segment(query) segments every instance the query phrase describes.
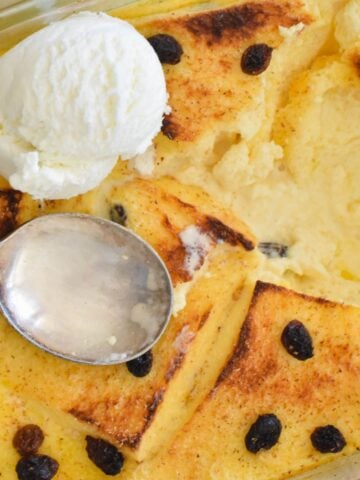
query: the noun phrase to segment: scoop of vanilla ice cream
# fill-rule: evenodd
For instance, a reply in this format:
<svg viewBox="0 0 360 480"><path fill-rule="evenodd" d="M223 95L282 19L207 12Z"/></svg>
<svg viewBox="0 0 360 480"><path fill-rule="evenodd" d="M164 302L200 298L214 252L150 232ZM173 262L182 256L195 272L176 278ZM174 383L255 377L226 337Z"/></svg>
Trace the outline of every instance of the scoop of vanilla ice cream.
<svg viewBox="0 0 360 480"><path fill-rule="evenodd" d="M161 127L163 115L167 109L167 95L164 74L156 53L146 39L127 22L102 14L86 12L74 15L62 21L50 25L30 36L0 58L0 123L2 127L0 134L0 173L8 178L13 187L29 193L37 198L67 198L87 191L96 186L113 168L119 156L125 159L144 153Z"/></svg>

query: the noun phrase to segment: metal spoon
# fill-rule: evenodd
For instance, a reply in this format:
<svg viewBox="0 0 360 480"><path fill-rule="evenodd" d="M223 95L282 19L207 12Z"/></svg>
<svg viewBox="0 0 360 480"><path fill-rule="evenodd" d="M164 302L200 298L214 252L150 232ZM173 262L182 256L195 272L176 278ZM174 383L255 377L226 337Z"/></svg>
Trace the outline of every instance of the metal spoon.
<svg viewBox="0 0 360 480"><path fill-rule="evenodd" d="M142 239L124 227L106 220L82 214L57 214L40 217L22 226L0 244L0 306L11 325L28 340L42 349L59 357L77 362L95 365L115 364L129 361L150 349L163 333L171 314L173 297L171 280L165 265L155 251Z"/></svg>

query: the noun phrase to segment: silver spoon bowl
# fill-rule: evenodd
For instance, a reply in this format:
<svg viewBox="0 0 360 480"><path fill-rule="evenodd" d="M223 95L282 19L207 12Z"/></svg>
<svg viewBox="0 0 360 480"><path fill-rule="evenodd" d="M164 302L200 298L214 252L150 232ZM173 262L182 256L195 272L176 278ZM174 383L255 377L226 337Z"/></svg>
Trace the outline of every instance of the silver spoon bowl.
<svg viewBox="0 0 360 480"><path fill-rule="evenodd" d="M139 356L151 348L163 333L171 315L173 294L170 276L161 258L145 241L126 228L104 219L80 214L57 214L37 218L23 225L0 244L0 304L4 314L12 326L28 340L45 351L67 360L94 365L106 365L126 362Z"/></svg>

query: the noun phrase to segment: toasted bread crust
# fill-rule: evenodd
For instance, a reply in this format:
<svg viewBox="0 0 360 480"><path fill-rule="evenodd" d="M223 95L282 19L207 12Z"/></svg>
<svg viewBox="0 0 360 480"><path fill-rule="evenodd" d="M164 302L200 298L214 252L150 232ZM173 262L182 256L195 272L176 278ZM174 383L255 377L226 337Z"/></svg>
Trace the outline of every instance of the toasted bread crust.
<svg viewBox="0 0 360 480"><path fill-rule="evenodd" d="M295 300L302 299L306 302L310 302L317 307L323 307L327 309L342 309L341 305L323 298L313 297L290 290L280 286L264 282L258 281L255 286L254 292L247 316L240 333L238 343L229 362L219 377L217 385L227 381L242 388L249 393L270 376L277 373L278 365L275 348L277 345L281 350L282 346L277 342L274 346L274 355L269 352L263 356L263 363L259 364L251 361L258 347L254 344L258 342L260 334L266 339L270 326L264 325L260 333L257 328L258 319L254 316L257 312L264 298L268 299L275 295L284 296L291 301L292 297ZM312 388L313 384L304 379L304 383L303 390ZM321 381L328 381L331 385L331 379L324 377ZM240 363L247 366L244 368L239 368ZM270 302L268 308L272 308ZM282 390L281 384L278 390Z"/></svg>
<svg viewBox="0 0 360 480"><path fill-rule="evenodd" d="M0 190L0 238L3 238L14 231L18 225L18 216L21 200L24 195L20 192L15 190Z"/></svg>
<svg viewBox="0 0 360 480"><path fill-rule="evenodd" d="M251 312L256 309L257 304L263 295L268 295L272 293L285 293L288 295L294 295L299 298L313 302L320 306L325 305L329 308L333 307L334 308L339 307L339 304L323 298L306 295L302 293L294 292L278 285L270 283L258 281L255 286L253 295L249 309L249 312L245 320L239 336L239 340L231 358L219 377L216 384L218 385L230 377L232 372L236 367L236 365L248 355L251 347L253 331L253 320ZM269 373L273 364L271 362L263 368L265 372Z"/></svg>
<svg viewBox="0 0 360 480"><path fill-rule="evenodd" d="M297 16L294 12L303 5L301 2L296 3L286 2L282 4L268 1L266 2L250 2L240 5L236 5L231 7L198 14L182 21L183 25L196 37L206 40L207 44L212 46L214 43L225 42L232 42L237 43L241 40L249 39L261 28L275 26L280 24L285 27L289 27L301 21L307 23L311 20L308 16L300 15Z"/></svg>
<svg viewBox="0 0 360 480"><path fill-rule="evenodd" d="M355 68L359 77L360 77L360 54L358 53L357 53L353 55L352 61Z"/></svg>
<svg viewBox="0 0 360 480"><path fill-rule="evenodd" d="M250 82L242 72L240 66L241 54L250 43L257 43L260 34L263 41L267 41L274 49L284 41L277 30L279 26L290 27L300 22L308 25L313 20L300 1L283 2L263 1L261 2L247 2L229 7L188 14L159 16L139 23L138 27L146 36L158 33L166 33L174 36L182 45L184 52L181 62L175 66L165 66L165 70L172 111L164 120L162 132L170 141L194 142L209 130L213 124L224 121L228 118L234 119L240 103L246 103L246 99L253 89L254 78ZM216 80L222 78L221 82Z"/></svg>

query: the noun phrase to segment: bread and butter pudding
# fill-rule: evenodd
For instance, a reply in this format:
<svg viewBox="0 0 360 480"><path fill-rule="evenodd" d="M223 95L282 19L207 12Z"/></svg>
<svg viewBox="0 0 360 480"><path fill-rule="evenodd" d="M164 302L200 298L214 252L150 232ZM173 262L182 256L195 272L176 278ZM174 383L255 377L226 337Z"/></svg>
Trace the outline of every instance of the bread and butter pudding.
<svg viewBox="0 0 360 480"><path fill-rule="evenodd" d="M63 480L90 480L118 474L118 478L144 480L156 478L189 480L234 478L279 480L360 449L360 400L358 335L360 316L360 266L357 255L359 236L359 198L357 193L360 140L357 128L360 109L360 4L358 0L264 1L220 1L209 4L170 0L166 2L147 1L115 11L114 15L129 21L147 38L163 63L170 105L153 148L126 163L120 161L109 176L90 192L65 200L36 200L4 184L0 197L1 234L5 236L19 225L38 215L60 212L85 212L125 224L151 243L164 260L172 276L176 297L175 310L168 329L153 350L137 361L116 367L91 367L75 365L53 357L28 344L1 319L1 472L5 479L26 478L14 470L19 457L11 442L17 430L26 424L36 424L45 432L45 442L38 449L59 464L46 464L49 474ZM312 346L303 359L297 358L299 346L281 338L286 327L296 320L310 336L299 335L305 344L310 341ZM270 428L270 440L265 443L257 431ZM113 445L99 443L99 436ZM356 305L346 307L334 301Z"/></svg>

